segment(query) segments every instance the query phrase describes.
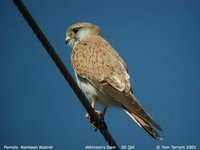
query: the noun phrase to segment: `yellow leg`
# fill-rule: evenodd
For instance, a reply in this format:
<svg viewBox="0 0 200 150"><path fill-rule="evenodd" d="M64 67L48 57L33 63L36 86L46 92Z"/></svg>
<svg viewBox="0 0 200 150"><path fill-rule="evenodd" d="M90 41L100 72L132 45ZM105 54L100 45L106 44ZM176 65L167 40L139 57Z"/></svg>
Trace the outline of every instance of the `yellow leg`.
<svg viewBox="0 0 200 150"><path fill-rule="evenodd" d="M94 109L96 113L100 118L102 121L107 110L107 106L104 107L103 113L99 112L101 111L95 110L95 107L97 100L98 99L94 98L93 97L91 105L93 109ZM94 131L97 131L96 122L91 122L90 117L90 116L87 112L86 117L88 119L89 119L93 127L94 127Z"/></svg>
<svg viewBox="0 0 200 150"><path fill-rule="evenodd" d="M94 109L96 102L96 98L93 98L92 101L92 105L91 105L93 109Z"/></svg>
<svg viewBox="0 0 200 150"><path fill-rule="evenodd" d="M92 100L92 104L91 105L94 110L95 108L96 102L97 101L96 98L93 98ZM90 119L90 117L88 113L86 114L86 118ZM95 110L95 111L96 111L97 110Z"/></svg>
<svg viewBox="0 0 200 150"><path fill-rule="evenodd" d="M95 110L95 107L97 100L98 99L94 98L92 100L92 104L91 105L93 109L94 109L97 114L97 115L101 115L102 114L101 111Z"/></svg>

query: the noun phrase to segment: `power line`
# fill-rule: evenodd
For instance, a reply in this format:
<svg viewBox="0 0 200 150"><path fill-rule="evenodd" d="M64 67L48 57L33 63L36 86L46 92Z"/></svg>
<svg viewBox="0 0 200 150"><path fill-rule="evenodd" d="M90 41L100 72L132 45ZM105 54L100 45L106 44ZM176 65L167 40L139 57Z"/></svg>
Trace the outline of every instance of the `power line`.
<svg viewBox="0 0 200 150"><path fill-rule="evenodd" d="M24 18L28 23L32 30L36 35L42 44L45 48L48 53L51 57L56 65L59 69L62 74L71 87L86 110L89 113L91 122L95 122L96 127L99 129L102 134L109 145L113 147L113 149L119 149L119 148L109 132L107 128L106 124L103 120L99 118L94 110L76 83L63 63L57 54L55 50L45 36L33 18L21 0L13 0L19 11L20 11Z"/></svg>

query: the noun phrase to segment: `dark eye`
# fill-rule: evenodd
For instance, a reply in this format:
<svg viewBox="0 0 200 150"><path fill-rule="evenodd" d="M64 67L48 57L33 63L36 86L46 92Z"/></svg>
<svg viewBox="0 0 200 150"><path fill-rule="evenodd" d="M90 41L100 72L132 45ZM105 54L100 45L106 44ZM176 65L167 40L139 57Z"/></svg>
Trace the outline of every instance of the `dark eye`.
<svg viewBox="0 0 200 150"><path fill-rule="evenodd" d="M74 28L73 31L75 34L79 31L80 28Z"/></svg>

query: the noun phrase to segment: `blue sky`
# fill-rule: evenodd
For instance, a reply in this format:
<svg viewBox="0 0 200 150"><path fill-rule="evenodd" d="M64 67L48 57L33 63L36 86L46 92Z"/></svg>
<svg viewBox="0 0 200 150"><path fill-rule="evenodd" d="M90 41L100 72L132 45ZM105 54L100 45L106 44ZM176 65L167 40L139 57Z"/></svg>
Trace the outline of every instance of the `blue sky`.
<svg viewBox="0 0 200 150"><path fill-rule="evenodd" d="M64 43L66 28L74 23L85 21L94 23L100 27L104 36L120 54L127 64L131 78L131 83L136 96L144 107L162 127L164 132L159 132L165 141L155 141L141 129L120 109L112 108L108 110L105 120L111 133L119 146L124 145L134 145L136 149L156 149L156 145L196 145L199 149L200 145L199 125L200 121L200 78L200 1L196 0L152 1L121 0L117 1L113 0L105 1L80 0L38 1L29 1L25 0L24 3L27 7L73 76L74 77L73 71L70 60L71 49ZM98 132L94 132L88 121L85 117L86 112L44 49L15 6L12 1L1 0L0 3L0 45L1 49L0 60L0 146L2 150L3 145L53 145L55 150L74 149L85 149L85 145L107 145L102 135Z"/></svg>

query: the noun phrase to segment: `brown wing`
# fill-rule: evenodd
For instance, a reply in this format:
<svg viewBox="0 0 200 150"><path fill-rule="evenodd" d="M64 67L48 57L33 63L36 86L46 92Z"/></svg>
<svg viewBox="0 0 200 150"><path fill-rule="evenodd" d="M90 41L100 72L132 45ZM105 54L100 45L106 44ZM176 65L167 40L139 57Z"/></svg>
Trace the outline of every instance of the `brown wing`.
<svg viewBox="0 0 200 150"><path fill-rule="evenodd" d="M141 105L132 93L133 92L126 93L128 92L121 92L114 88L110 85L102 82L102 83L97 82L93 81L90 82L96 87L103 93L109 97L115 100L126 110L130 113L136 114L138 116L148 123L152 124L155 127L159 130L162 131L162 129L153 119L143 108Z"/></svg>
<svg viewBox="0 0 200 150"><path fill-rule="evenodd" d="M132 119L142 128L151 136L155 139L158 139L163 140L163 138L152 128L150 124L139 117L133 113L130 113L124 109L124 110L131 118Z"/></svg>
<svg viewBox="0 0 200 150"><path fill-rule="evenodd" d="M75 47L72 52L72 57L71 55L72 63L72 64L77 74L83 78L87 78L91 80L100 81L98 82L105 81L106 81L119 91L126 91L126 92L130 91L130 85L129 76L126 69L126 65L117 52L113 49L109 43L99 36L91 36L86 39L79 42Z"/></svg>
<svg viewBox="0 0 200 150"><path fill-rule="evenodd" d="M122 59L117 52L113 49L109 43L99 36L91 36L86 39L81 41L77 44L73 50L71 60L72 58L72 63L75 70L78 76L84 78L90 82L100 91L111 99L111 98L119 103L122 107L128 111L137 115L143 119L156 127L157 129L162 130L160 126L151 118L149 114L145 112L145 111L131 92L129 76L127 72L126 65Z"/></svg>

